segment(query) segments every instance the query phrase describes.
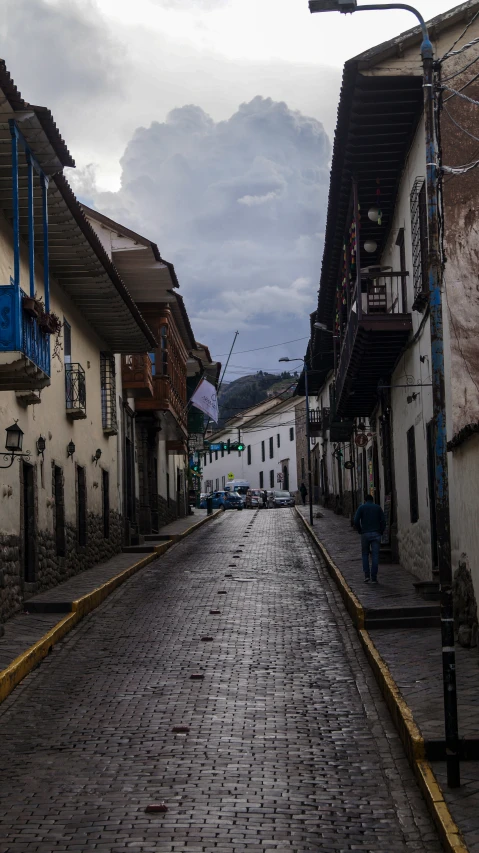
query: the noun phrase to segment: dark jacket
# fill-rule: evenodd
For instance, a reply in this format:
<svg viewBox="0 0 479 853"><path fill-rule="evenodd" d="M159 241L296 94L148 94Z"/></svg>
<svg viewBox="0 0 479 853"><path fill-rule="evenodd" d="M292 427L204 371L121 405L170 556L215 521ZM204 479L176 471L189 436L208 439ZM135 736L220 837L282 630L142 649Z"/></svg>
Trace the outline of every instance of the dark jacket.
<svg viewBox="0 0 479 853"><path fill-rule="evenodd" d="M369 501L362 504L358 509L355 515L354 522L355 528L361 533L383 533L386 526L386 521L384 513L382 509L379 505Z"/></svg>

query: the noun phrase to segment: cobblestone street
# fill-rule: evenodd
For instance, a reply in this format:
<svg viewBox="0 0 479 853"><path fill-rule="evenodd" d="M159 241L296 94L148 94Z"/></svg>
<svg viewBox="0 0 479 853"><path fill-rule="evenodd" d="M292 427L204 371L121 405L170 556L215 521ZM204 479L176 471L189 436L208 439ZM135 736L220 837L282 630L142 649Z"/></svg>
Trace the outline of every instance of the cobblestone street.
<svg viewBox="0 0 479 853"><path fill-rule="evenodd" d="M26 678L1 707L0 853L86 853L90 851L156 853L211 851L368 851L372 853L415 851L439 853L441 847L391 721L347 614L308 536L292 510L228 512L196 532L132 578L64 640L35 672ZM148 804L165 802L168 811L146 814Z"/></svg>

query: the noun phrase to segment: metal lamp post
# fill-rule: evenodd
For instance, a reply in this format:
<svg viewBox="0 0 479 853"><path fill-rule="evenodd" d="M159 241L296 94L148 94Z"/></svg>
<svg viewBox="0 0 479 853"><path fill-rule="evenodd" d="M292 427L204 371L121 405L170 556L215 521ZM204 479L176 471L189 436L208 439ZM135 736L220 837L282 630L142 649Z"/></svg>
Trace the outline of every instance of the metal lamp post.
<svg viewBox="0 0 479 853"><path fill-rule="evenodd" d="M283 357L278 360L282 362L302 361L304 369L305 383L306 418L306 429L307 451L308 481L309 503L309 511L310 525L313 526L313 505L312 482L311 457L310 436L309 406L308 383L308 370L306 358L295 358Z"/></svg>
<svg viewBox="0 0 479 853"><path fill-rule="evenodd" d="M390 3L357 5L357 0L309 0L310 12L338 11L344 13L392 9L409 11L415 15L421 28L423 37L420 49L423 67L427 191L428 251L428 265L433 403L433 419L435 434L435 504L437 520L438 563L440 583L441 630L444 695L447 778L449 787L460 787L460 773L453 607L447 446L441 277L440 251L438 221L438 195L437 184L438 156L434 122L433 51L424 19L414 7L401 3Z"/></svg>

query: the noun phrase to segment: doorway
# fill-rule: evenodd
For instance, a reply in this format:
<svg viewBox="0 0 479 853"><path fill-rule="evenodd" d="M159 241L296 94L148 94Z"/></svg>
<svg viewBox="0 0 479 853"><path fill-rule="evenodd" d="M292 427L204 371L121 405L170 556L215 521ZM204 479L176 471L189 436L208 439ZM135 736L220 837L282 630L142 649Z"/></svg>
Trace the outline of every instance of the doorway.
<svg viewBox="0 0 479 853"><path fill-rule="evenodd" d="M289 472L288 465L285 464L283 467L283 489L287 491L289 491Z"/></svg>
<svg viewBox="0 0 479 853"><path fill-rule="evenodd" d="M433 573L438 572L437 526L436 509L435 473L434 432L434 424L432 419L426 424L427 458L428 486L430 516L430 525L432 568Z"/></svg>
<svg viewBox="0 0 479 853"><path fill-rule="evenodd" d="M31 583L35 581L36 549L35 522L35 495L34 472L33 466L25 462L22 463L23 485L23 564L24 582Z"/></svg>

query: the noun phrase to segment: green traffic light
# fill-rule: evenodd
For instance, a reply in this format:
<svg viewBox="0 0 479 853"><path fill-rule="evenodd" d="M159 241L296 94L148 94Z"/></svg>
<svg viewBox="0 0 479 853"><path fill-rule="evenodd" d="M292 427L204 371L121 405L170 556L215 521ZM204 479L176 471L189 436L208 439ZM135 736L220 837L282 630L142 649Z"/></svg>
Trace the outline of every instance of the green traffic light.
<svg viewBox="0 0 479 853"><path fill-rule="evenodd" d="M245 448L244 444L239 443L237 446L237 450L239 451L243 451Z"/></svg>

